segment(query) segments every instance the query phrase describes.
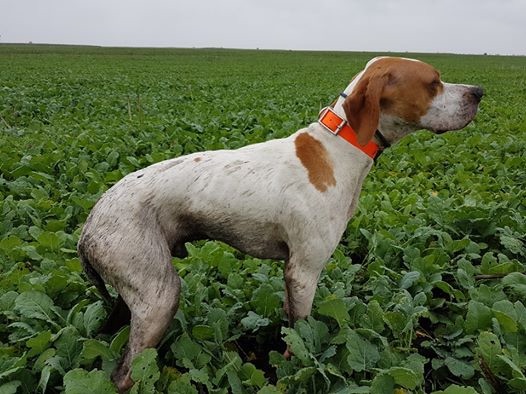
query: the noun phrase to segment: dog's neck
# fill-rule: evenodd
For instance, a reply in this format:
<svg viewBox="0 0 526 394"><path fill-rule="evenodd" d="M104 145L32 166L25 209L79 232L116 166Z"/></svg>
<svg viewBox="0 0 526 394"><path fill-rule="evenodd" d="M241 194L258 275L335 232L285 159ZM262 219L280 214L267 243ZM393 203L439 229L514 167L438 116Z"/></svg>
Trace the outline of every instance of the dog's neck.
<svg viewBox="0 0 526 394"><path fill-rule="evenodd" d="M347 119L345 112L343 108L343 104L345 100L345 98L351 94L359 81L364 72L365 71L361 71L350 83L345 89L343 92L343 95L340 95L333 109L338 115L344 119Z"/></svg>
<svg viewBox="0 0 526 394"><path fill-rule="evenodd" d="M403 122L399 119L390 115L381 113L379 123L377 128L385 138L389 145L392 145L396 143L401 139L415 130L415 128ZM346 113L342 107L346 97L350 95L359 81L364 71L362 71L355 77L345 89L342 95L339 96L333 109L338 115L344 119L347 119ZM381 146L386 145L375 135L375 141Z"/></svg>

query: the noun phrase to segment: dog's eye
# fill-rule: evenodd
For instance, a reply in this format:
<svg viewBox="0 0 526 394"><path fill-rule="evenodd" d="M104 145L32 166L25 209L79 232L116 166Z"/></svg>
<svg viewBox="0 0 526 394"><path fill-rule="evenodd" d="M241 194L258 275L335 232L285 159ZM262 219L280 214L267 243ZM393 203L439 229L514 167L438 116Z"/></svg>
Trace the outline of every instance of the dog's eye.
<svg viewBox="0 0 526 394"><path fill-rule="evenodd" d="M439 79L434 79L434 80L430 82L427 86L427 88L431 95L435 95L438 91L441 83Z"/></svg>

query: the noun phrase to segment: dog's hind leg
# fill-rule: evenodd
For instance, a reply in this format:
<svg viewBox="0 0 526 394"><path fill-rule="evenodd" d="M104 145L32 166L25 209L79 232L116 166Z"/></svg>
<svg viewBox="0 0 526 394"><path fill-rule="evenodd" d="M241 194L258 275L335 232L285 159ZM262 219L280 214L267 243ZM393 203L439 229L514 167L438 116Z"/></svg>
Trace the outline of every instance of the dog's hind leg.
<svg viewBox="0 0 526 394"><path fill-rule="evenodd" d="M158 344L173 318L178 306L180 287L180 279L171 264L171 260L169 256L161 267L150 262L147 269L139 269L132 278L129 278L127 285L118 290L131 311L131 319L129 341L118 366L112 375L112 379L120 392L124 392L133 385L131 374L131 364L135 356L146 348L154 347Z"/></svg>

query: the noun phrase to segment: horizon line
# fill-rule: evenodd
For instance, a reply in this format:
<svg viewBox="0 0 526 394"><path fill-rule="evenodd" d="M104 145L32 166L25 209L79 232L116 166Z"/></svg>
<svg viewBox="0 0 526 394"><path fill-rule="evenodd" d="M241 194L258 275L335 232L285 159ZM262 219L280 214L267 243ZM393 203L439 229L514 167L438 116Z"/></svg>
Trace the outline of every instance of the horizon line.
<svg viewBox="0 0 526 394"><path fill-rule="evenodd" d="M127 49L164 49L213 50L221 50L272 51L295 52L322 52L377 53L425 54L463 55L472 56L491 56L514 57L525 57L526 54L506 54L486 52L482 53L468 52L443 52L439 51L431 52L427 51L395 50L354 50L332 49L296 49L253 47L234 47L212 46L204 46L200 47L196 46L163 46L141 45L137 46L121 45L80 44L66 43L40 42L28 41L30 42L0 42L0 46L5 45L61 46L78 47L104 48Z"/></svg>

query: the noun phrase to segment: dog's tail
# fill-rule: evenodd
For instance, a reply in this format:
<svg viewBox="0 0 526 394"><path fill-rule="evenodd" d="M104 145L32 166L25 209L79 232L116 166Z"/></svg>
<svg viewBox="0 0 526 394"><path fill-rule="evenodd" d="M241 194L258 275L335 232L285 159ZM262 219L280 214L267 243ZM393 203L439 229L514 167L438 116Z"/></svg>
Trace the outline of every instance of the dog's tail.
<svg viewBox="0 0 526 394"><path fill-rule="evenodd" d="M81 263L85 273L89 280L93 283L108 306L113 305L113 300L106 287L104 281L98 272L94 269L85 253L80 242L77 249Z"/></svg>
<svg viewBox="0 0 526 394"><path fill-rule="evenodd" d="M114 334L122 327L130 323L131 317L131 313L127 305L119 294L118 298L115 302L106 288L104 281L98 272L93 267L85 253L80 242L78 248L78 252L82 266L86 275L95 286L104 300L108 308L112 308L108 316L105 324L100 328L99 332L103 334Z"/></svg>

